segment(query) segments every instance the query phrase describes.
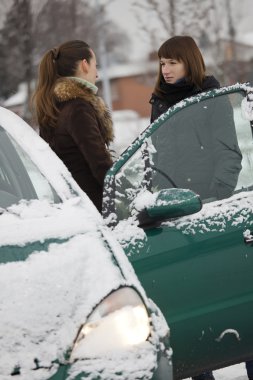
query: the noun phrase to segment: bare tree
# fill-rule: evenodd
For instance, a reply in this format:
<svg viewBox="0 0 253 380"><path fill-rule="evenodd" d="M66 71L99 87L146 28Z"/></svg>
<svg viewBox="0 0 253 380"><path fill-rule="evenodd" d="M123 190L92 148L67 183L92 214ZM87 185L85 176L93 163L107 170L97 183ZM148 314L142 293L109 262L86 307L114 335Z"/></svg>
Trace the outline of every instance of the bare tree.
<svg viewBox="0 0 253 380"><path fill-rule="evenodd" d="M10 95L21 81L26 81L28 84L28 93L30 88L30 83L32 75L32 28L31 7L30 0L14 0L11 7L7 12L6 17L0 36L2 47L2 60L3 74L1 91L3 96Z"/></svg>
<svg viewBox="0 0 253 380"><path fill-rule="evenodd" d="M184 34L192 36L198 43L215 75L223 82L230 83L237 81L242 76L239 70L243 68L238 65L236 53L236 27L233 6L236 3L231 0L197 0L193 1L183 0L149 0L148 2L144 0L133 0L133 7L141 30L149 37L151 49L153 45L155 52L162 41L176 35ZM145 23L148 17L149 23ZM226 39L226 51L224 48Z"/></svg>
<svg viewBox="0 0 253 380"><path fill-rule="evenodd" d="M226 82L231 83L235 82L236 80L237 75L238 71L238 67L236 53L235 37L236 33L232 12L231 5L231 3L227 0L226 1L227 22L228 28L228 41L227 50L224 61L224 75Z"/></svg>
<svg viewBox="0 0 253 380"><path fill-rule="evenodd" d="M133 7L140 26L145 32L150 34L150 35L154 41L154 33L157 33L157 40L168 38L176 34L186 34L191 35L195 38L199 39L202 34L210 24L210 12L212 8L212 0L195 0L194 2L190 2L187 0L151 0L147 2L143 0L135 0L133 3ZM142 17L144 13L148 14L149 24L146 24L146 17Z"/></svg>
<svg viewBox="0 0 253 380"><path fill-rule="evenodd" d="M5 20L6 16L7 13L9 9L12 5L12 1L10 0L1 0L0 7L0 27L2 26Z"/></svg>
<svg viewBox="0 0 253 380"><path fill-rule="evenodd" d="M33 56L32 58L33 50L32 16L31 9L31 0L20 0L20 8L22 13L20 18L20 27L21 39L20 43L21 57L23 57L24 75L23 79L26 84L27 88L27 94L25 103L24 108L24 112L23 117L29 121L30 116L29 105L30 100L32 91L31 87L33 66Z"/></svg>

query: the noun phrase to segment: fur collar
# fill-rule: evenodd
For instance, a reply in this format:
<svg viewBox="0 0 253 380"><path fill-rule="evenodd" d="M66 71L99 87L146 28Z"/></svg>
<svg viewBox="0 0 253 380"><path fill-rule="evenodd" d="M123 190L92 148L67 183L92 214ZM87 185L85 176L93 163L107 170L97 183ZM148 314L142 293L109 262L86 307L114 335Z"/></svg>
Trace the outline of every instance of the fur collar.
<svg viewBox="0 0 253 380"><path fill-rule="evenodd" d="M54 90L55 97L58 102L63 102L71 100L78 98L82 99L86 102L90 103L96 111L96 114L104 130L104 135L106 143L108 144L112 141L114 137L112 121L111 115L109 110L106 106L102 98L94 94L94 92L84 84L80 82L70 78L66 77L62 77L57 80Z"/></svg>

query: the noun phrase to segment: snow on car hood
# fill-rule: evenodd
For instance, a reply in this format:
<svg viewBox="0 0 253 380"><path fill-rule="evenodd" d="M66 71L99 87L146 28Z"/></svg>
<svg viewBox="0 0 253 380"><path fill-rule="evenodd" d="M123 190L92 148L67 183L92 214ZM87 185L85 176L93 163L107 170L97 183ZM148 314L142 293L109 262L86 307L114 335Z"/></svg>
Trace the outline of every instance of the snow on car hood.
<svg viewBox="0 0 253 380"><path fill-rule="evenodd" d="M42 240L49 238L71 238L63 244L52 243L47 251L33 252L26 261L11 262L0 265L0 340L0 367L1 379L8 376L17 364L22 368L21 380L31 378L27 371L35 367L34 359L38 358L42 366L50 367L52 360L59 358L63 360L64 353L71 345L80 326L84 322L94 306L113 289L117 288L126 282L118 268L112 264L111 253L105 246L101 237L101 233L97 232L97 224L80 205L75 207L72 200L60 205L51 205L46 202L34 201L13 206L6 212L0 216L0 237L1 245L24 245L32 241Z"/></svg>
<svg viewBox="0 0 253 380"><path fill-rule="evenodd" d="M76 197L62 203L56 204L51 204L45 200L22 201L18 204L10 207L6 210L2 210L0 217L0 246L9 245L23 245L30 242L39 241L43 242L45 239L56 238L67 238L75 234L95 230L97 225L102 223L102 218L95 213L91 212L82 199Z"/></svg>
<svg viewBox="0 0 253 380"><path fill-rule="evenodd" d="M113 289L116 289L125 283L118 267L112 265L110 254L99 237L97 233L88 233L71 238L68 242L60 244L50 244L48 251L35 252L25 261L13 262L0 265L0 287L1 291L0 304L0 335L1 339L0 352L0 366L1 380L3 376L7 377L17 364L21 366L21 379L32 378L28 374L31 369L35 367L34 358L38 359L41 366L50 367L53 360L58 359L64 362L64 355L71 346L80 326L85 322L88 315L96 304Z"/></svg>
<svg viewBox="0 0 253 380"><path fill-rule="evenodd" d="M15 249L20 249L28 243L50 239L69 239L65 241L51 243L47 249L32 252L25 261L17 261L0 264L0 366L1 380L10 379L10 374L16 366L21 366L21 374L17 378L21 380L34 379L46 380L57 371L58 365L51 362L57 359L62 363L67 350L71 347L79 328L85 321L96 305L114 289L124 286L134 286L148 303L144 292L120 246L113 238L110 232L102 223L102 219L98 219L84 207L82 200L76 198L54 206L46 201L24 202L9 208L0 215L0 233L1 249L16 245ZM103 372L104 379L114 378L115 361L119 370L128 373L129 378L135 378L136 374L147 379L157 364L156 350L150 342L144 342L142 345L114 355L85 360L85 369L93 375L98 369ZM153 337L158 345L158 337L166 333L167 325L160 316L153 324L161 331ZM80 361L71 366L69 380L84 370L84 363ZM34 371L35 365L34 359L38 359L40 367L45 367ZM112 263L119 262L120 268ZM111 249L115 255L113 261ZM105 235L106 241L102 240Z"/></svg>

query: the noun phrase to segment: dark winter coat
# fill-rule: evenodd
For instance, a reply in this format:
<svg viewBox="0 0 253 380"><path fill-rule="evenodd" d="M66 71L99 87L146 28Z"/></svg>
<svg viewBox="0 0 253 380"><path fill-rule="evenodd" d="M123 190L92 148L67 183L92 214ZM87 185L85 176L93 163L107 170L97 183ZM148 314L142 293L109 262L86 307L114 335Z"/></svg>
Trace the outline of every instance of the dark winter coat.
<svg viewBox="0 0 253 380"><path fill-rule="evenodd" d="M109 113L102 99L95 95L92 90L81 83L69 78L62 78L58 80L54 90L58 103L58 107L60 111L56 127L54 128L41 129L40 134L49 144L54 151L65 164L78 184L83 189L93 202L100 212L102 208L102 201L103 185L105 174L112 164L112 160L107 145L113 138L112 121Z"/></svg>
<svg viewBox="0 0 253 380"><path fill-rule="evenodd" d="M162 114L168 110L168 108L174 105L178 102L186 98L197 94L206 91L220 87L219 82L212 76L207 76L204 80L201 89L192 84L187 84L184 80L174 84L169 84L162 80L161 84L161 88L164 92L163 96L161 97L153 93L149 103L152 105L151 114L151 124L155 120Z"/></svg>
<svg viewBox="0 0 253 380"><path fill-rule="evenodd" d="M176 186L180 188L190 188L200 195L203 200L210 198L221 199L231 196L236 186L241 167L242 156L237 141L233 117L233 110L228 98L219 97L214 99L203 101L201 107L197 104L188 107L171 117L167 123L166 122L153 134L152 141L157 152L154 157L154 165L157 169L154 178L154 184L158 189ZM168 178L172 179L172 184Z"/></svg>

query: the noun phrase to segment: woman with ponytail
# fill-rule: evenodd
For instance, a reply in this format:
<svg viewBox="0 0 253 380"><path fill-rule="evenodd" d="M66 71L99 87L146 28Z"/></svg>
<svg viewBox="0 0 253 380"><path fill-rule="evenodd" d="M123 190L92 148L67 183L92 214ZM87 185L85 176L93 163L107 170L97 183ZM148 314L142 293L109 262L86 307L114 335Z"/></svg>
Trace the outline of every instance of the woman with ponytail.
<svg viewBox="0 0 253 380"><path fill-rule="evenodd" d="M65 42L61 45L46 52L40 63L38 82L33 99L41 137L45 140L65 164L79 185L91 199L100 212L102 208L102 201L103 183L106 172L112 166L112 159L108 147L113 138L112 120L109 112L101 98L96 95L97 89L95 82L97 78L96 57L94 53L87 43L77 40Z"/></svg>

